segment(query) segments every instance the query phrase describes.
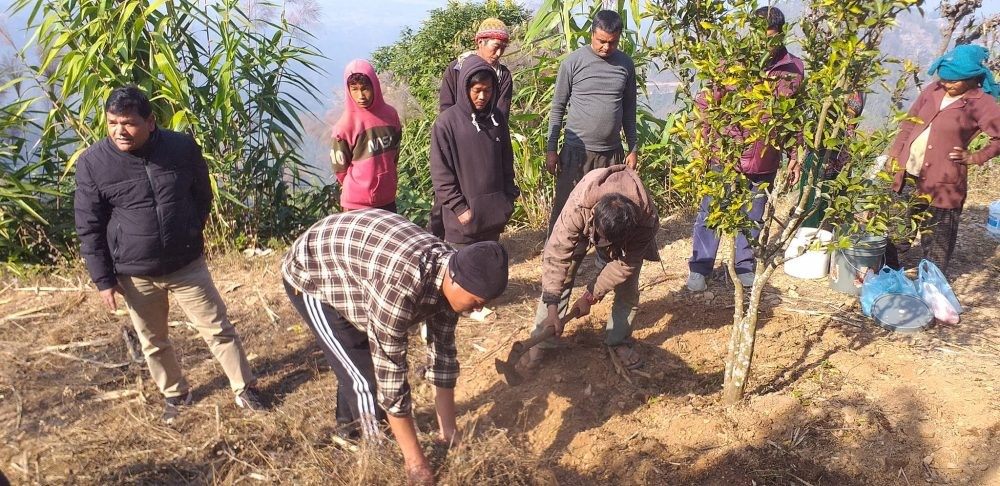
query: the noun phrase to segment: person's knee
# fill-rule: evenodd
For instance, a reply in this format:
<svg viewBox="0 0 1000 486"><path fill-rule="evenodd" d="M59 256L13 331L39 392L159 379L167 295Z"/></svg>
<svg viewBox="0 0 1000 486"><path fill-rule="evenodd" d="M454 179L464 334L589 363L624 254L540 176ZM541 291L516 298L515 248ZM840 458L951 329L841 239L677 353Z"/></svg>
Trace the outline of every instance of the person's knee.
<svg viewBox="0 0 1000 486"><path fill-rule="evenodd" d="M223 319L213 320L198 326L199 333L204 336L206 340L221 344L227 344L232 342L238 338L238 333L234 325L228 319L224 318Z"/></svg>

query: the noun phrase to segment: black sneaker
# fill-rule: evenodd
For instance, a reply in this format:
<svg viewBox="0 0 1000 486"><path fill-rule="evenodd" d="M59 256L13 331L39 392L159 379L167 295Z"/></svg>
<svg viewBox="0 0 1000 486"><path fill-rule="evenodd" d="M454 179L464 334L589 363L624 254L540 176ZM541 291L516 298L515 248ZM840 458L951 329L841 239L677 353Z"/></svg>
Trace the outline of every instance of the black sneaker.
<svg viewBox="0 0 1000 486"><path fill-rule="evenodd" d="M266 407L259 397L257 391L253 388L249 387L235 397L235 401L238 407L252 411L261 411L266 410Z"/></svg>
<svg viewBox="0 0 1000 486"><path fill-rule="evenodd" d="M182 407L189 406L192 402L192 397L190 391L184 395L165 398L165 405L162 417L163 421L168 424L173 422L179 414Z"/></svg>

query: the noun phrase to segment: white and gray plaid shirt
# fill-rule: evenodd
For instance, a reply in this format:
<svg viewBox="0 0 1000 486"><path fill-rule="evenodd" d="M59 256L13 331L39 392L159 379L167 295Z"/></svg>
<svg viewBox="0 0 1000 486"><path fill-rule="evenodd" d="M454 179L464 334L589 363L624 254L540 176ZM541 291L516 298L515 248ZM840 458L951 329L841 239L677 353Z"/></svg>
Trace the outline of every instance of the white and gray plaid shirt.
<svg viewBox="0 0 1000 486"><path fill-rule="evenodd" d="M459 374L455 334L458 317L439 292L449 261L455 250L402 216L382 210L368 209L335 214L317 222L294 242L284 257L282 265L282 277L294 288L331 306L359 330L367 334L374 364L380 404L390 415L407 416L411 410L410 388L407 379L408 328L422 320L427 320L429 364L424 377L437 387L454 388Z"/></svg>

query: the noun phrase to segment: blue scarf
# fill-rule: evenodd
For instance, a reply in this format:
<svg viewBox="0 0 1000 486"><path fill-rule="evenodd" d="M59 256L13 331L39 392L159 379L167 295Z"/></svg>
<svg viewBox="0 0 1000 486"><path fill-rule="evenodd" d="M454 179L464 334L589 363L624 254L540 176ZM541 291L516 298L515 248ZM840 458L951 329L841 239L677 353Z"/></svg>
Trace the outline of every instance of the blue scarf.
<svg viewBox="0 0 1000 486"><path fill-rule="evenodd" d="M982 87L984 92L1000 100L1000 89L991 70L985 64L990 52L985 48L977 45L959 45L935 61L927 73L932 76L936 72L940 79L948 81L956 81L983 76Z"/></svg>

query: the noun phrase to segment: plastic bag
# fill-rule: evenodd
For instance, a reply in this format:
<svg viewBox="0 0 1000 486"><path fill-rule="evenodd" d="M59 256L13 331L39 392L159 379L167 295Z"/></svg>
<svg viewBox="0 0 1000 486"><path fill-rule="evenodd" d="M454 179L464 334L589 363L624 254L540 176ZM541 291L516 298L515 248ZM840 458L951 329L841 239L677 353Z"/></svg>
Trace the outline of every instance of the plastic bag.
<svg viewBox="0 0 1000 486"><path fill-rule="evenodd" d="M871 317L872 307L875 300L882 295L890 293L905 294L919 296L919 292L915 286L913 281L906 277L903 269L895 270L885 265L877 274L869 270L864 279L861 289L860 301L863 313L867 316Z"/></svg>
<svg viewBox="0 0 1000 486"><path fill-rule="evenodd" d="M958 314L964 313L963 309L944 275L934 263L929 260L923 259L918 266L918 281L922 284L925 282L932 284L949 302Z"/></svg>
<svg viewBox="0 0 1000 486"><path fill-rule="evenodd" d="M957 324L959 321L959 315L945 296L932 284L926 281L921 284L921 297L931 310L935 318L940 321L951 324Z"/></svg>

